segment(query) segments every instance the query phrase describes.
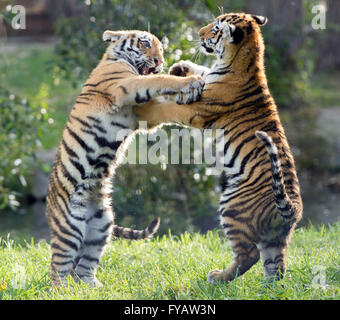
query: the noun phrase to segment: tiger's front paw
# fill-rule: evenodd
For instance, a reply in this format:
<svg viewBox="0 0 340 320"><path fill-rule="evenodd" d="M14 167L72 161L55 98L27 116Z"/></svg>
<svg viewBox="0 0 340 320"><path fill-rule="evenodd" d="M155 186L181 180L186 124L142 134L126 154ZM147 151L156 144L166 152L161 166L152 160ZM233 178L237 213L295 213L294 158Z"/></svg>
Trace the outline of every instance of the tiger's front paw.
<svg viewBox="0 0 340 320"><path fill-rule="evenodd" d="M207 281L211 284L217 284L224 281L224 272L221 270L213 270L208 273Z"/></svg>
<svg viewBox="0 0 340 320"><path fill-rule="evenodd" d="M190 104L192 103L200 100L201 96L205 83L202 79L199 79L200 77L196 76L192 76L188 78L198 79L197 80L194 81L190 81L188 85L182 88L181 92L176 95L175 98L175 102L178 104Z"/></svg>
<svg viewBox="0 0 340 320"><path fill-rule="evenodd" d="M196 65L190 61L186 61L182 60L180 62L173 64L169 70L169 74L171 75L183 77L194 75L196 70L195 66L198 66Z"/></svg>

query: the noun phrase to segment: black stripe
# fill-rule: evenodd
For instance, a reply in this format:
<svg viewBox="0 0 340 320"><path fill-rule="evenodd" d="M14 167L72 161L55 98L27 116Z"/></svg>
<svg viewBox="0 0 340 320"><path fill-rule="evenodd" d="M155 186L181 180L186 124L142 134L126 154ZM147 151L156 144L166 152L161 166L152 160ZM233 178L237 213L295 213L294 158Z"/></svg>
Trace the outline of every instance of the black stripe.
<svg viewBox="0 0 340 320"><path fill-rule="evenodd" d="M224 69L219 70L221 71L215 71L211 72L206 76L215 75L223 75L229 73L234 73L229 69L224 68ZM211 84L213 83L209 83L207 84Z"/></svg>
<svg viewBox="0 0 340 320"><path fill-rule="evenodd" d="M101 137L99 136L94 132L89 130L83 129L82 130L82 131L89 134L94 136L95 142L101 147L107 147L115 151L118 149L122 142L123 141L115 141L109 142L105 137Z"/></svg>
<svg viewBox="0 0 340 320"><path fill-rule="evenodd" d="M76 161L72 159L70 159L70 161L73 165L79 172L81 175L81 177L84 181L87 177L85 171L85 170L82 164L77 161Z"/></svg>
<svg viewBox="0 0 340 320"><path fill-rule="evenodd" d="M248 85L248 84L254 80L255 80L255 76L251 76L253 77L250 77L248 81L242 86L244 87Z"/></svg>
<svg viewBox="0 0 340 320"><path fill-rule="evenodd" d="M107 131L101 126L95 124L92 126L98 130L103 133L107 133Z"/></svg>
<svg viewBox="0 0 340 320"><path fill-rule="evenodd" d="M104 79L96 83L92 84L93 83L88 83L84 84L84 87L88 86L95 87L96 87L101 84L109 81L114 80L125 79L122 77L110 77L112 78Z"/></svg>
<svg viewBox="0 0 340 320"><path fill-rule="evenodd" d="M238 202L239 203L232 204L230 207L230 209L233 209L237 207L242 207L242 209L244 212L247 208L248 209L254 205L255 204L250 202L259 198L264 197L267 195L272 195L272 190L268 190L267 192L264 192L260 195L257 194L252 197L249 197L247 200ZM248 207L244 207L242 206L249 205Z"/></svg>
<svg viewBox="0 0 340 320"><path fill-rule="evenodd" d="M68 252L70 251L61 247L56 243L52 242L51 244L51 248L59 250L63 252ZM54 254L56 254L55 252ZM53 242L53 239L52 240Z"/></svg>
<svg viewBox="0 0 340 320"><path fill-rule="evenodd" d="M101 124L101 120L92 116L87 116L87 118L97 123L97 124Z"/></svg>
<svg viewBox="0 0 340 320"><path fill-rule="evenodd" d="M250 61L246 70L246 72L249 72L250 68L254 65L255 61L255 59L253 56Z"/></svg>
<svg viewBox="0 0 340 320"><path fill-rule="evenodd" d="M253 89L256 85L257 87L257 83L254 83L250 85L240 91L241 92L245 92L251 89L252 87Z"/></svg>
<svg viewBox="0 0 340 320"><path fill-rule="evenodd" d="M78 98L75 102L78 104L82 104L89 105L89 103L88 102L80 101Z"/></svg>
<svg viewBox="0 0 340 320"><path fill-rule="evenodd" d="M125 93L123 94L128 94L128 92L126 88L124 86L121 85L117 87L119 88Z"/></svg>
<svg viewBox="0 0 340 320"><path fill-rule="evenodd" d="M68 146L65 141L63 137L61 142L67 154L71 157L75 157L75 158L79 159L78 155L69 147Z"/></svg>
<svg viewBox="0 0 340 320"><path fill-rule="evenodd" d="M231 168L234 166L235 161L241 150L243 146L247 144L249 142L255 139L256 137L255 135L251 135L251 136L245 139L239 144L235 150L231 159L229 163L228 164L224 164L224 167Z"/></svg>
<svg viewBox="0 0 340 320"><path fill-rule="evenodd" d="M255 239L250 236L252 235L250 235L244 231L239 229L231 229L233 230L228 230L226 233L227 236L234 235L242 235L248 240L252 242L254 242Z"/></svg>
<svg viewBox="0 0 340 320"><path fill-rule="evenodd" d="M237 123L237 124L230 128L228 127L233 123L238 120L243 119L247 116L255 114L262 110L258 110L266 107L271 104L269 102L268 104L264 104L259 106L255 106L257 107L250 110L252 111L248 111L238 116L233 118L233 120L221 128L221 129L225 129L227 126L229 129L224 132L225 135L231 132L241 125L249 122L254 123L259 120L261 120L267 118L276 113L275 111L269 110L265 112L262 111L260 115L256 117L247 119Z"/></svg>
<svg viewBox="0 0 340 320"><path fill-rule="evenodd" d="M104 73L101 75L111 75L115 74L128 73L133 73L127 70L123 70L125 71L117 71Z"/></svg>
<svg viewBox="0 0 340 320"><path fill-rule="evenodd" d="M65 207L67 211L67 213L63 210L60 204L56 198L55 201L54 201L60 212L65 220L65 221L71 229L79 234L82 239L84 235L83 234L78 227L71 222L70 221L68 218L67 214L76 219L75 217L70 211L67 205L65 205ZM83 221L85 220L83 217L81 221ZM58 197L60 197L60 195L58 192ZM63 200L64 200L62 197L60 198ZM77 219L78 220L80 221L81 220Z"/></svg>
<svg viewBox="0 0 340 320"><path fill-rule="evenodd" d="M55 257L68 258L73 258L73 255L65 254L63 254L55 252L53 253L52 254L52 260L54 256Z"/></svg>
<svg viewBox="0 0 340 320"><path fill-rule="evenodd" d="M262 184L270 181L271 179L270 175L269 177L268 177L263 181L259 182L260 179L264 177L266 173L262 173L262 171L259 176L251 183L244 186L242 181L240 184L241 187L234 191L229 193L224 193L223 196L232 196L236 194L237 194L237 196L241 195L244 191L246 193L249 192L253 192L257 187L260 183L262 186ZM245 189L247 190L244 190Z"/></svg>
<svg viewBox="0 0 340 320"><path fill-rule="evenodd" d="M90 99L86 97L89 96L95 96L95 94L93 93L86 92L84 93L79 94L78 98L79 97L85 97L82 99Z"/></svg>
<svg viewBox="0 0 340 320"><path fill-rule="evenodd" d="M68 260L60 262L58 261L53 261L51 262L55 265L66 265L74 262L72 261L74 260Z"/></svg>
<svg viewBox="0 0 340 320"><path fill-rule="evenodd" d="M100 232L104 232L103 233L107 231L110 227L112 224L112 222L108 222L108 223L104 225L100 230L99 228Z"/></svg>
<svg viewBox="0 0 340 320"><path fill-rule="evenodd" d="M121 42L120 51L124 51L122 52L126 51L124 49L126 48L124 48L126 44L127 40L128 39L124 39L122 43Z"/></svg>
<svg viewBox="0 0 340 320"><path fill-rule="evenodd" d="M231 175L230 178L235 178L240 176L244 174L245 167L248 162L254 151L254 149L252 149L243 159L241 163L240 169L238 173Z"/></svg>
<svg viewBox="0 0 340 320"><path fill-rule="evenodd" d="M81 119L80 118L73 115L71 115L71 118L74 119L86 127L91 129L92 127L89 123Z"/></svg>
<svg viewBox="0 0 340 320"><path fill-rule="evenodd" d="M51 217L53 221L57 226L60 232L67 235L74 237L76 239L81 243L82 243L82 237L79 237L75 235L64 227L65 226L62 226L60 222L56 217L53 216ZM55 232L56 232L56 230L52 230Z"/></svg>
<svg viewBox="0 0 340 320"><path fill-rule="evenodd" d="M60 162L60 166L62 171L62 173L67 180L74 186L76 186L78 183L78 181L72 176L63 163L64 162Z"/></svg>
<svg viewBox="0 0 340 320"><path fill-rule="evenodd" d="M54 232L53 233L53 234L59 241L63 243L69 247L73 248L76 251L78 251L78 246L76 244L69 240L65 238Z"/></svg>
<svg viewBox="0 0 340 320"><path fill-rule="evenodd" d="M85 151L89 153L93 153L94 151L94 149L93 149L86 144L76 133L67 126L66 127L66 128L70 134L78 143Z"/></svg>
<svg viewBox="0 0 340 320"><path fill-rule="evenodd" d="M82 258L80 259L84 259L91 262L95 262L99 263L99 259L94 257L92 257L88 255L84 255L80 257Z"/></svg>
<svg viewBox="0 0 340 320"><path fill-rule="evenodd" d="M85 240L84 244L90 246L103 246L105 244L108 237L107 235L103 236L102 238L93 240L87 240L87 241Z"/></svg>
<svg viewBox="0 0 340 320"><path fill-rule="evenodd" d="M243 211L239 210L232 209L234 210L228 209L230 210L226 210L222 213L222 217L234 217L240 214L245 213ZM223 201L221 202L219 203L222 204L225 202Z"/></svg>
<svg viewBox="0 0 340 320"><path fill-rule="evenodd" d="M67 197L67 199L68 201L70 197L70 193L69 192L65 187L61 181L56 170L55 169L53 176L54 178L55 176L56 181L61 188L64 193L66 193Z"/></svg>
<svg viewBox="0 0 340 320"><path fill-rule="evenodd" d="M245 95L241 95L237 97L236 98L238 102L249 98L249 97L263 93L263 88L262 86L258 86L255 90L244 94Z"/></svg>
<svg viewBox="0 0 340 320"><path fill-rule="evenodd" d="M91 267L81 264L77 264L77 268L80 268L78 267L85 269L86 270L90 270L91 268ZM81 275L80 276L81 278Z"/></svg>
<svg viewBox="0 0 340 320"><path fill-rule="evenodd" d="M92 92L94 92L100 95L107 101L111 104L115 103L114 102L111 98L112 98L112 95L109 94L98 90L91 90L93 89L87 91Z"/></svg>
<svg viewBox="0 0 340 320"><path fill-rule="evenodd" d="M135 98L135 102L138 104L147 102L151 100L151 98L150 93L148 88L146 91L146 97L142 97L139 92L136 92Z"/></svg>
<svg viewBox="0 0 340 320"><path fill-rule="evenodd" d="M120 127L120 128L124 129L128 129L128 127L120 123L113 121L111 121L111 125L114 126Z"/></svg>

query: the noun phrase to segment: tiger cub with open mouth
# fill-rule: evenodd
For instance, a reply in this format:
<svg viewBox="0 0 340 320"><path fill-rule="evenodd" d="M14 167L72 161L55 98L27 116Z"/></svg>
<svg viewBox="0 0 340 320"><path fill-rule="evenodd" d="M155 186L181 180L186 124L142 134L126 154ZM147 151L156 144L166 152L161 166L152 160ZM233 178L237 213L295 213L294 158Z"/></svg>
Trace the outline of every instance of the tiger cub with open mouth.
<svg viewBox="0 0 340 320"><path fill-rule="evenodd" d="M175 95L175 100L179 103L190 103L199 100L204 83L198 75L181 78L160 73L163 69L162 43L153 35L147 32L135 31L104 31L103 40L110 43L105 54L86 82L71 112L64 130L50 179L47 201L46 214L50 229L52 256L50 270L53 285L58 286L67 283L66 277L71 273L74 278L95 286L100 284L95 276L97 267L104 250L112 235L132 239L142 239L150 236L158 229L159 219L154 220L149 227L141 231L116 226L113 222L113 212L111 204L111 194L112 188L111 179L117 166L117 157L121 146L130 132L136 129L136 120L131 106L146 102L159 95Z"/></svg>

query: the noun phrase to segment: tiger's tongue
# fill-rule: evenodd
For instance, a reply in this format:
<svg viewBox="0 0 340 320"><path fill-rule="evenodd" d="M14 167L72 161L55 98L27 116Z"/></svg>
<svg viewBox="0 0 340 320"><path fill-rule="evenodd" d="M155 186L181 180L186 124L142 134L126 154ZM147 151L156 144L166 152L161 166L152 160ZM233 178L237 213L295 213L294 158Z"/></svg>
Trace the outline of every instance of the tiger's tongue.
<svg viewBox="0 0 340 320"><path fill-rule="evenodd" d="M150 69L148 68L143 68L142 70L142 74L145 75L151 74L150 73Z"/></svg>

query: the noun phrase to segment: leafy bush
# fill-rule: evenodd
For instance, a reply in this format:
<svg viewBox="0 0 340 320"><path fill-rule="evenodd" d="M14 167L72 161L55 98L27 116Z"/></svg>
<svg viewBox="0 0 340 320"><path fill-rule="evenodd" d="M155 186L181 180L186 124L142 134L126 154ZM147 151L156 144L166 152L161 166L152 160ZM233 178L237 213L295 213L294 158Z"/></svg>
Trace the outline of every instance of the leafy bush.
<svg viewBox="0 0 340 320"><path fill-rule="evenodd" d="M39 135L42 136L42 125L43 121L47 115L47 110L39 105L36 107L32 106L29 101L21 98L0 87L0 156L1 160L0 165L0 210L7 206L14 208L20 206L17 197L24 189L27 185L27 179L24 177L30 172L35 161L34 152L40 145Z"/></svg>

